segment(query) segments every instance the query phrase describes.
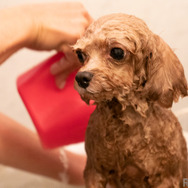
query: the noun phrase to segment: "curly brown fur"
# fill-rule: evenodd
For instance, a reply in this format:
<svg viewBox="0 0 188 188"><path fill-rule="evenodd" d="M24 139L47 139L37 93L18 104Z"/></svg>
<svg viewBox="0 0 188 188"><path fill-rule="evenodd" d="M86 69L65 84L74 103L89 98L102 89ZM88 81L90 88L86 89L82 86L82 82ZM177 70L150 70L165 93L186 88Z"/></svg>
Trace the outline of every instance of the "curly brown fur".
<svg viewBox="0 0 188 188"><path fill-rule="evenodd" d="M77 82L75 82L75 86L84 101L94 100L97 106L90 118L89 124L86 133L86 150L88 158L84 174L87 188L103 188L108 183L121 187L128 188L173 188L182 187L183 178L187 177L187 153L186 144L182 133L182 129L177 119L168 108L172 106L173 101L177 102L179 97L183 97L187 95L187 84L182 66L175 54L167 44L158 36L151 32L143 21L133 16L122 14L111 14L103 17L93 23L88 29L85 34L77 43L74 47L83 65L79 71L82 75L83 72L90 74L90 78L84 78L84 84L80 84L77 77ZM113 48L121 48L124 52L124 57L117 59L112 57L111 52Z"/></svg>

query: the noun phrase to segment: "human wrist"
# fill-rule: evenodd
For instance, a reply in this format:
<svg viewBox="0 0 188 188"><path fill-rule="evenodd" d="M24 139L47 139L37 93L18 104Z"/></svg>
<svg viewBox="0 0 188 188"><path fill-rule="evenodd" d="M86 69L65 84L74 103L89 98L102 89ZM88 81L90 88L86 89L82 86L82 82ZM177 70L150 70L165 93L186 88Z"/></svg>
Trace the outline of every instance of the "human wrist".
<svg viewBox="0 0 188 188"><path fill-rule="evenodd" d="M28 5L24 5L17 8L20 10L22 16L24 17L22 26L26 29L25 30L23 34L22 43L22 47L32 48L32 45L36 42L38 35L37 37L40 27L39 28L40 18L40 12L36 10L36 6L35 4L32 4Z"/></svg>
<svg viewBox="0 0 188 188"><path fill-rule="evenodd" d="M16 22L18 27L16 28L18 33L21 33L17 35L19 40L18 43L19 47L26 47L30 45L33 41L35 39L35 35L37 32L37 28L34 15L33 14L32 9L32 5L24 5L16 7L15 7L13 11L16 13L17 13L17 17L15 19L15 24Z"/></svg>
<svg viewBox="0 0 188 188"><path fill-rule="evenodd" d="M2 34L0 38L2 46L0 48L0 54L3 53L14 51L16 51L21 48L27 46L29 42L30 43L32 36L30 37L32 25L33 25L32 20L26 10L24 6L19 6L21 7L17 7L9 8L5 10L1 10L0 15L0 19L2 24L0 26L1 32Z"/></svg>

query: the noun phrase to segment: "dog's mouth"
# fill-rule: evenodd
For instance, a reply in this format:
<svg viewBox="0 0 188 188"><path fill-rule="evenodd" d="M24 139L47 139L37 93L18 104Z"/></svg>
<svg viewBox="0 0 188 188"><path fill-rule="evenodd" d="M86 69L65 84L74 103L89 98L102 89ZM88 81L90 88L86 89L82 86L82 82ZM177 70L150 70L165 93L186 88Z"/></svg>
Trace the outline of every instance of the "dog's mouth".
<svg viewBox="0 0 188 188"><path fill-rule="evenodd" d="M98 76L96 76L96 73L92 72L85 71L81 72L78 72L75 78L75 88L78 92L83 100L88 104L92 103L89 101L101 102L99 101L106 100L107 97L108 99L109 94L107 94L107 90L110 91L111 89L110 90L105 88L107 86L103 86L105 85L105 77L102 78Z"/></svg>
<svg viewBox="0 0 188 188"><path fill-rule="evenodd" d="M85 72L78 72L75 79L75 88L78 92L83 100L88 104L89 104L93 103L90 101L94 101L95 103L99 103L107 101L112 101L113 98L116 98L121 101L125 99L121 98L126 96L130 91L130 87L125 85L124 86L118 86L115 81L108 79L108 78L105 74L101 74L100 71L96 72L89 72L83 71Z"/></svg>
<svg viewBox="0 0 188 188"><path fill-rule="evenodd" d="M105 102L110 103L108 102L115 101L119 101L126 100L124 99L122 99L123 94L125 98L126 98L126 91L124 94L116 89L116 90L111 89L107 90L105 90L102 86L101 88L101 84L97 85L97 87L95 83L96 88L92 86L90 88L89 86L86 88L80 87L80 86L76 81L75 84L75 89L77 90L81 97L83 101L84 101L89 105L93 104L97 104Z"/></svg>
<svg viewBox="0 0 188 188"><path fill-rule="evenodd" d="M75 82L75 89L77 90L81 97L83 101L84 101L89 105L90 105L94 103L98 103L104 100L106 100L106 98L104 95L103 97L101 96L105 94L102 93L104 92L101 92L97 91L92 88L89 87L85 88L81 87L79 83Z"/></svg>

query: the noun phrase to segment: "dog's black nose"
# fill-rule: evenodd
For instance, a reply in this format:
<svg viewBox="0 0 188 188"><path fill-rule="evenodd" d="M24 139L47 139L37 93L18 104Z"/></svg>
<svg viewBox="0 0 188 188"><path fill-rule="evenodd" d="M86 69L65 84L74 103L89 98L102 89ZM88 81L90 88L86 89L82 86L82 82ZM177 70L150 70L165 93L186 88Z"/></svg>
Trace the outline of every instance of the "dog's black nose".
<svg viewBox="0 0 188 188"><path fill-rule="evenodd" d="M89 82L90 82L93 76L93 74L89 72L83 71L85 72L79 72L76 74L76 78L75 78L79 86L85 89L89 86Z"/></svg>

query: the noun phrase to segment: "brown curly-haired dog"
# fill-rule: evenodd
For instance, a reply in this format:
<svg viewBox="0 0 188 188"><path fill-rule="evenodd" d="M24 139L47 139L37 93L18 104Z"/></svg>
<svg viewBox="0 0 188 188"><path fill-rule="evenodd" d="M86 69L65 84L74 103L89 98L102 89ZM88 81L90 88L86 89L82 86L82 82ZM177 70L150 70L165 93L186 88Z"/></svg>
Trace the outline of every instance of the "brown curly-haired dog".
<svg viewBox="0 0 188 188"><path fill-rule="evenodd" d="M187 84L182 66L174 53L168 45L158 36L151 32L143 21L133 16L122 14L112 14L101 18L93 23L88 29L85 34L77 43L74 47L80 61L83 65L76 76L75 87L81 96L88 104L90 100L94 100L96 104L96 109L90 118L89 124L86 133L86 151L88 157L84 175L87 188L101 188L105 187L107 183L126 188L175 188L183 186L183 178L187 177L187 153L186 144L182 133L182 129L177 119L168 108L172 106L173 101L177 101L180 96L183 97L187 95Z"/></svg>

